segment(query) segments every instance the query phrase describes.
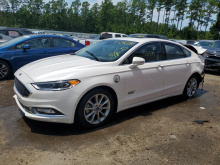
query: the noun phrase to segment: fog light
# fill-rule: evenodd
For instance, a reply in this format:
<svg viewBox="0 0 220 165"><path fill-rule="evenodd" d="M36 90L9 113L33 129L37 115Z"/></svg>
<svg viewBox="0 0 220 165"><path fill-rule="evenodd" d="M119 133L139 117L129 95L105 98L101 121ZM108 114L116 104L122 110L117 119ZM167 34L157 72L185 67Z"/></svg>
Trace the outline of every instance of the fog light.
<svg viewBox="0 0 220 165"><path fill-rule="evenodd" d="M44 107L41 108L37 107L33 107L31 110L32 113L35 114L39 114L54 115L65 115L63 113L59 112L59 111L52 108L42 108Z"/></svg>
<svg viewBox="0 0 220 165"><path fill-rule="evenodd" d="M50 114L56 114L56 113L53 109L49 108L36 108L36 109L39 113Z"/></svg>

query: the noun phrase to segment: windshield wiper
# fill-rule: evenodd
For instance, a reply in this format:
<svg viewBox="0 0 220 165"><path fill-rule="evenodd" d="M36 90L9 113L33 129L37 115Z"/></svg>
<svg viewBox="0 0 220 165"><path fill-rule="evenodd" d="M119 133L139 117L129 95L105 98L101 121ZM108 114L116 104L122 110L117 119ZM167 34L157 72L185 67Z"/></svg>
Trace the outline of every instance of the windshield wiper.
<svg viewBox="0 0 220 165"><path fill-rule="evenodd" d="M92 53L88 51L85 51L97 60L97 61L101 62L99 58L98 58Z"/></svg>

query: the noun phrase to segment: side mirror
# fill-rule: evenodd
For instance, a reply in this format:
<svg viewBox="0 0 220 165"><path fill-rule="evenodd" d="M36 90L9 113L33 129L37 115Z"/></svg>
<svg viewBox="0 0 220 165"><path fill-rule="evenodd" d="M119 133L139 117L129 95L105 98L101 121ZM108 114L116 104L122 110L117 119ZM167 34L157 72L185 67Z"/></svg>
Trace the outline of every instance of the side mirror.
<svg viewBox="0 0 220 165"><path fill-rule="evenodd" d="M134 69L135 68L139 65L143 65L145 63L145 59L144 59L140 57L134 57L132 61L132 63L129 67L130 69Z"/></svg>
<svg viewBox="0 0 220 165"><path fill-rule="evenodd" d="M30 45L28 44L24 45L23 48L24 50L29 49L30 49Z"/></svg>

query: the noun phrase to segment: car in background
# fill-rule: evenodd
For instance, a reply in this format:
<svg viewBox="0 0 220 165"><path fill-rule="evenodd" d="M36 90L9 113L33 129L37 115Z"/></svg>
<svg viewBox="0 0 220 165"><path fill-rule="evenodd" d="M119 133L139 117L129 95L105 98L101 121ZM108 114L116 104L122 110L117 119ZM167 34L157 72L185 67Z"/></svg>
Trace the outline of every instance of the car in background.
<svg viewBox="0 0 220 165"><path fill-rule="evenodd" d="M207 49L207 51L204 56L205 60L205 70L212 71L220 72L220 40L216 41L211 45L213 46L203 46L203 48Z"/></svg>
<svg viewBox="0 0 220 165"><path fill-rule="evenodd" d="M213 42L212 41L200 40L198 41L197 41L192 45L196 46L200 46L205 47L203 46L207 47L211 47L213 44Z"/></svg>
<svg viewBox="0 0 220 165"><path fill-rule="evenodd" d="M0 45L2 43L10 40L14 38L1 34L0 35Z"/></svg>
<svg viewBox="0 0 220 165"><path fill-rule="evenodd" d="M176 42L183 45L187 44L187 41L185 40L172 39L169 40L175 42Z"/></svg>
<svg viewBox="0 0 220 165"><path fill-rule="evenodd" d="M43 31L32 31L34 35L35 34L45 34L45 32Z"/></svg>
<svg viewBox="0 0 220 165"><path fill-rule="evenodd" d="M155 38L164 39L168 40L169 39L165 36L153 34L132 34L128 35L128 37L135 38Z"/></svg>
<svg viewBox="0 0 220 165"><path fill-rule="evenodd" d="M19 108L23 112L25 116L31 119L48 122L69 123L77 122L82 126L88 128L95 128L100 126L109 121L114 113L130 108L165 98L183 94L184 97L189 98L194 96L199 85L203 80L203 76L204 60L202 56L197 54L180 44L165 40L150 38L115 38L103 40L87 47L77 52L73 55L63 55L36 61L21 68L15 73L14 97Z"/></svg>
<svg viewBox="0 0 220 165"><path fill-rule="evenodd" d="M187 40L187 43L185 44L189 44L192 45L197 41L191 40Z"/></svg>
<svg viewBox="0 0 220 165"><path fill-rule="evenodd" d="M85 46L81 44L76 41L69 38L53 35L25 35L11 40L7 42L0 44L0 80L2 80L8 78L11 74L24 65L25 65L31 62L44 58L58 55L65 54L73 53L79 50Z"/></svg>
<svg viewBox="0 0 220 165"><path fill-rule="evenodd" d="M94 39L93 37L91 39L90 37L85 39L86 38L82 38L76 39L77 41L87 46L90 45L91 45L104 39L114 38L127 37L127 35L125 34L120 33L108 32L102 32L101 34L97 36L96 34ZM93 36L95 35L91 35Z"/></svg>
<svg viewBox="0 0 220 165"><path fill-rule="evenodd" d="M32 32L26 29L22 28L13 28L8 27L4 28L1 28L0 30L0 34L1 34L12 37L13 38L19 37L20 36L33 34Z"/></svg>

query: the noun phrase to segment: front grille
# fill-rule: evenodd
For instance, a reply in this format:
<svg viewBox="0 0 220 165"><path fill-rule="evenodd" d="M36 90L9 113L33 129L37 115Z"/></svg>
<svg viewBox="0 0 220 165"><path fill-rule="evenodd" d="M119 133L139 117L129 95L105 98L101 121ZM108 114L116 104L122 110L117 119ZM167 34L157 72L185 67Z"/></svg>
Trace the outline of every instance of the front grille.
<svg viewBox="0 0 220 165"><path fill-rule="evenodd" d="M27 97L31 94L27 88L15 77L14 84L15 82L15 86L17 90L23 97Z"/></svg>
<svg viewBox="0 0 220 165"><path fill-rule="evenodd" d="M206 59L205 61L205 65L211 65L219 62L215 61L214 61Z"/></svg>

